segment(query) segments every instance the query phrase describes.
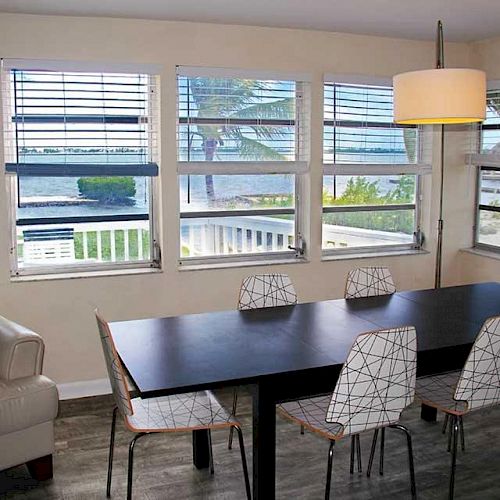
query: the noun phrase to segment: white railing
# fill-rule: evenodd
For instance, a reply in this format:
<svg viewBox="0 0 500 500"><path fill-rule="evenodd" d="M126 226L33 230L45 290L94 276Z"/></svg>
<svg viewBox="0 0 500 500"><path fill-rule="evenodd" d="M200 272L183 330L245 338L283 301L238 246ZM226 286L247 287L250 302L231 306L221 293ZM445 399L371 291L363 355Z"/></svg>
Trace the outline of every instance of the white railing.
<svg viewBox="0 0 500 500"><path fill-rule="evenodd" d="M238 217L191 219L187 218L181 220L181 257L191 257L266 252L278 252L288 250L288 245L293 245L294 237L294 221L264 216ZM47 259L47 241L37 243L43 247L44 253L30 248L29 257L23 246L28 244L23 238L23 231L62 228L74 229L74 237L71 244L75 245L74 261L78 263L89 262L121 262L150 260L149 221L121 221L117 222L97 222L50 225L22 226L18 228L19 265L43 265L49 263ZM411 243L412 239L410 235L373 230L331 225L323 225L323 247L328 248L343 248L355 246L369 246L403 244ZM57 240L53 240L53 253L57 254ZM37 245L36 241L29 245Z"/></svg>
<svg viewBox="0 0 500 500"><path fill-rule="evenodd" d="M18 249L18 259L20 265L44 265L48 263L41 252L26 252L24 247L29 244L24 241L24 231L69 228L74 230L74 237L73 244L75 248L75 262L102 262L137 261L150 260L149 229L149 221L145 220L133 221L100 222L53 224L26 226L17 227ZM56 238L52 243L54 253L60 244ZM46 254L48 242L44 240L43 244ZM43 243L29 242L30 246ZM34 255L40 255L39 260L33 258Z"/></svg>

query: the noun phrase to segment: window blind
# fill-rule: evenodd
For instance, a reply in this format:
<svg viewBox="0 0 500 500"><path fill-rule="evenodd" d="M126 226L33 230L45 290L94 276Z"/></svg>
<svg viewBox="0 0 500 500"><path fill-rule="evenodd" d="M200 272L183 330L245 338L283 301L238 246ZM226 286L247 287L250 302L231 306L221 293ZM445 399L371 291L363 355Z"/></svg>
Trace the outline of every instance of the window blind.
<svg viewBox="0 0 500 500"><path fill-rule="evenodd" d="M304 112L306 104L301 82L289 80L263 80L223 76L193 76L191 71L185 76L181 70L178 76L178 147L179 173L201 173L204 163L207 174L215 163L233 164L238 173L252 173L255 166L258 173L282 172L279 164L294 166L303 171L306 167Z"/></svg>
<svg viewBox="0 0 500 500"><path fill-rule="evenodd" d="M6 143L6 171L25 176L154 176L158 174L158 166L155 160L158 131L156 127L158 109L154 77L146 74L114 73L89 73L18 69L12 68L3 71L4 108Z"/></svg>
<svg viewBox="0 0 500 500"><path fill-rule="evenodd" d="M418 161L418 135L416 126L397 125L393 123L393 92L391 87L367 85L332 83L326 82L324 88L324 163L347 164L412 164Z"/></svg>

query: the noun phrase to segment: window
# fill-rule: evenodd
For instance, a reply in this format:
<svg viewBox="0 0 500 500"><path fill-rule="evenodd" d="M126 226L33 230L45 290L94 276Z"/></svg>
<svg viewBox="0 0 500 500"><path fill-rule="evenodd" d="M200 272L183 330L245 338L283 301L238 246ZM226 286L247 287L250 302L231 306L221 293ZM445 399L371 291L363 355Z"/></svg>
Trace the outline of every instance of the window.
<svg viewBox="0 0 500 500"><path fill-rule="evenodd" d="M301 185L308 168L306 148L307 85L301 80L248 75L229 70L214 70L198 68L178 68L178 162L180 205L180 263L211 262L215 259L236 260L282 258L301 254L300 249L304 243L300 224Z"/></svg>
<svg viewBox="0 0 500 500"><path fill-rule="evenodd" d="M156 160L156 101L155 78L147 74L129 73L103 73L19 68L14 61L3 70L5 154L6 169L12 203L12 274L48 273L130 266L136 267L158 265L153 219L154 194L154 179L158 172Z"/></svg>
<svg viewBox="0 0 500 500"><path fill-rule="evenodd" d="M481 142L479 155L473 155L473 163L478 166L478 179L476 225L474 233L476 247L489 250L500 251L500 131L500 90L493 89L487 91L487 116L481 127Z"/></svg>
<svg viewBox="0 0 500 500"><path fill-rule="evenodd" d="M324 170L323 193L323 232L322 245L324 254L334 254L339 252L389 250L415 247L413 234L419 227L419 174L429 172L431 167L421 164L421 135L418 127L393 124L393 103L392 88L388 86L338 82L333 78L324 84Z"/></svg>

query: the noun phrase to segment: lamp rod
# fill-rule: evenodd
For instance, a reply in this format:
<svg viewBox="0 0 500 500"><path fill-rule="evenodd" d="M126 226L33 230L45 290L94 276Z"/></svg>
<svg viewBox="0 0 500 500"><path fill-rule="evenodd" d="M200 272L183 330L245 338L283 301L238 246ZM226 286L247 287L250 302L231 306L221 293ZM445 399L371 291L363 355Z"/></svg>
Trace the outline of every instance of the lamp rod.
<svg viewBox="0 0 500 500"><path fill-rule="evenodd" d="M436 48L436 69L440 69L444 68L444 52L443 31L443 27L440 19L437 24Z"/></svg>

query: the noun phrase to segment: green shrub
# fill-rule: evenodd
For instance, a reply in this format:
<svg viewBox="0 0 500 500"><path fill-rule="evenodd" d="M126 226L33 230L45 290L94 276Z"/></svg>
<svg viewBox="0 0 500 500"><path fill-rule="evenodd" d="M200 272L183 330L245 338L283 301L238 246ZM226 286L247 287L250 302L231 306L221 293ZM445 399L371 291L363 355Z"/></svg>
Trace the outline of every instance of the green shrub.
<svg viewBox="0 0 500 500"><path fill-rule="evenodd" d="M102 203L111 204L129 204L136 193L135 180L133 177L85 177L78 179L77 183L80 195L86 198L97 200Z"/></svg>

